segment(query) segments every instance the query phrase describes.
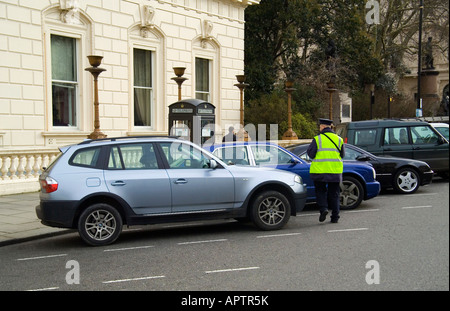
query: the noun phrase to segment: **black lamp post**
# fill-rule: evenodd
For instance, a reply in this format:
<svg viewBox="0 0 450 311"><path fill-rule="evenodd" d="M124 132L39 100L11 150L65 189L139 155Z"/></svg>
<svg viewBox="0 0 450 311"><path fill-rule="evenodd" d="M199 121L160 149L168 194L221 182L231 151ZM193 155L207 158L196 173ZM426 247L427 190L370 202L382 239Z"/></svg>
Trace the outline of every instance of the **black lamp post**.
<svg viewBox="0 0 450 311"><path fill-rule="evenodd" d="M417 103L416 116L421 118L422 114L422 109L421 88L421 84L422 62L422 31L423 9L423 0L420 0L419 9L419 32L418 41L419 39L418 46L418 67L417 88Z"/></svg>

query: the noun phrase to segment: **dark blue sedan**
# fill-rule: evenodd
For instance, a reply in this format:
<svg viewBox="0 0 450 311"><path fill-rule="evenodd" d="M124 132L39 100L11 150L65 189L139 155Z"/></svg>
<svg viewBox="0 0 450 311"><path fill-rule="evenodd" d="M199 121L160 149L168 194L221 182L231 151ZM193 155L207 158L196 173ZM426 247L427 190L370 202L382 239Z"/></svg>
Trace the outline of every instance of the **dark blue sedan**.
<svg viewBox="0 0 450 311"><path fill-rule="evenodd" d="M265 166L290 171L300 175L307 186L307 202L316 202L314 184L309 175L310 164L283 148L275 144L268 142L229 142L231 143L215 144L205 148L210 151L221 159L227 164L257 166ZM343 181L341 185L341 209L353 209L359 206L362 201L370 199L378 195L380 191L380 184L376 179L375 171L371 165L344 161Z"/></svg>

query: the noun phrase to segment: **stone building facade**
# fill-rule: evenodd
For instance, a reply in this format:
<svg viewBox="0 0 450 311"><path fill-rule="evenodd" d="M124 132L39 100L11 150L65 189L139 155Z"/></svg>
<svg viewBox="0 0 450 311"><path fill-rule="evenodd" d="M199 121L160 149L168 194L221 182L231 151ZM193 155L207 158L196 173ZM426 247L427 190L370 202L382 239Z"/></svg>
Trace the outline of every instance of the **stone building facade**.
<svg viewBox="0 0 450 311"><path fill-rule="evenodd" d="M178 100L178 86L173 79L175 67L185 67L185 81L181 88L182 99L195 98L205 99L216 107L216 135L221 138L229 125L239 124L240 93L236 85L236 76L244 73L244 11L247 6L258 4L258 0L1 0L0 8L0 195L35 188L37 175L58 153L58 147L82 141L94 130L94 113L93 104L94 92L92 75L86 70L90 65L87 56L98 55L103 57L100 68L107 69L98 76L99 117L101 131L109 136L168 135L168 106Z"/></svg>

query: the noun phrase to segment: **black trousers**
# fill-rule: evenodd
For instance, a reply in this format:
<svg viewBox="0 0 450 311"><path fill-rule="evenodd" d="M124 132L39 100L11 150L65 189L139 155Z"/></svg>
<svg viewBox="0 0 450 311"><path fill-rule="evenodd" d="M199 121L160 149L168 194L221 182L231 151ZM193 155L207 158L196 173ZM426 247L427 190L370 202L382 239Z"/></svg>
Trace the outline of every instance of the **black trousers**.
<svg viewBox="0 0 450 311"><path fill-rule="evenodd" d="M321 213L329 209L332 210L331 219L339 219L340 205L340 182L326 182L314 181L317 205L318 205Z"/></svg>

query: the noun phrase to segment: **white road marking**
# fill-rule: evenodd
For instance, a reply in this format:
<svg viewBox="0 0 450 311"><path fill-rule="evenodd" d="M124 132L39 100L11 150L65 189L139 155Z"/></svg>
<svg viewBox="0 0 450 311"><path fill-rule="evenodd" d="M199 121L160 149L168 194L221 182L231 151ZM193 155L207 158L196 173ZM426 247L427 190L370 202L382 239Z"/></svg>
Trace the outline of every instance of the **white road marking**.
<svg viewBox="0 0 450 311"><path fill-rule="evenodd" d="M67 254L58 254L56 255L41 256L35 257L22 258L16 259L19 261L34 260L39 259L43 259L56 257L60 257L67 256Z"/></svg>
<svg viewBox="0 0 450 311"><path fill-rule="evenodd" d="M227 241L227 239L219 239L215 240L208 240L198 241L184 242L176 243L179 245L185 245L194 244L207 243L220 242Z"/></svg>
<svg viewBox="0 0 450 311"><path fill-rule="evenodd" d="M56 290L60 288L58 287L48 287L48 288L32 289L26 291L43 291L52 290Z"/></svg>
<svg viewBox="0 0 450 311"><path fill-rule="evenodd" d="M245 267L243 268L226 269L218 270L205 271L205 273L209 274L214 273L230 272L239 271L252 270L256 269L260 269L260 267Z"/></svg>
<svg viewBox="0 0 450 311"><path fill-rule="evenodd" d="M366 212L370 212L379 211L379 209L369 209L365 210L356 210L348 211L344 211L344 213L357 213Z"/></svg>
<svg viewBox="0 0 450 311"><path fill-rule="evenodd" d="M302 233L288 233L284 234L280 234L266 235L257 236L257 238L266 238L277 237L290 236L299 235Z"/></svg>
<svg viewBox="0 0 450 311"><path fill-rule="evenodd" d="M151 246L143 246L135 247L123 248L111 249L107 249L103 251L105 252L122 251L130 250L141 249L143 249L155 247L150 245Z"/></svg>
<svg viewBox="0 0 450 311"><path fill-rule="evenodd" d="M123 282L135 281L144 280L152 279L165 278L165 276L161 275L163 276L154 276L142 277L134 278L122 279L107 281L101 282L104 284L116 283Z"/></svg>
<svg viewBox="0 0 450 311"><path fill-rule="evenodd" d="M344 232L357 231L361 231L368 230L368 228L355 228L351 229L342 229L332 230L326 231L330 233L333 232Z"/></svg>
<svg viewBox="0 0 450 311"><path fill-rule="evenodd" d="M430 205L427 205L423 206L411 206L403 207L400 209L413 209L424 208L433 207Z"/></svg>

